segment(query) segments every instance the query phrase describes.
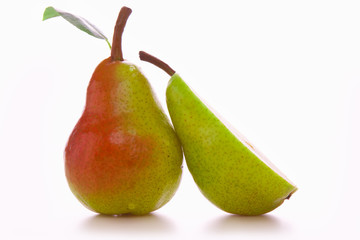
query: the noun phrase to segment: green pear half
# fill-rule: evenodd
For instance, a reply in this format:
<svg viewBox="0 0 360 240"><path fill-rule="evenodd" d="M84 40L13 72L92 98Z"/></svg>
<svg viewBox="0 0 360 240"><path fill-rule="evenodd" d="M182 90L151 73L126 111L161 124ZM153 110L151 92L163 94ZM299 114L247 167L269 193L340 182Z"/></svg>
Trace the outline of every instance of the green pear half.
<svg viewBox="0 0 360 240"><path fill-rule="evenodd" d="M296 186L288 179L261 153L243 136L218 117L215 112L209 109L181 78L178 74L167 65L158 59L144 52L140 52L140 58L145 61L151 62L166 71L171 77L166 90L166 97L167 105L173 125L183 147L187 165L197 185L205 197L218 207L227 212L242 215L260 215L271 211L279 206L297 190Z"/></svg>

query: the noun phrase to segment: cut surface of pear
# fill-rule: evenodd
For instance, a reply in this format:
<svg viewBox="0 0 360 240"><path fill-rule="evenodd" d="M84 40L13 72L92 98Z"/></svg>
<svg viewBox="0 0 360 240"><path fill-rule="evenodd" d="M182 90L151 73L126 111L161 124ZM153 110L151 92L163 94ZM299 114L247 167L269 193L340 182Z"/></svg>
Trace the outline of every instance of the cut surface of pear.
<svg viewBox="0 0 360 240"><path fill-rule="evenodd" d="M205 197L218 207L227 212L242 215L260 215L271 211L279 206L297 190L296 186L292 183L262 154L243 136L222 120L197 96L175 71L166 71L171 77L166 90L166 97L167 105L173 125L182 145L187 165L197 185ZM152 60L152 56L142 52L139 57L166 70L168 65L164 65Z"/></svg>

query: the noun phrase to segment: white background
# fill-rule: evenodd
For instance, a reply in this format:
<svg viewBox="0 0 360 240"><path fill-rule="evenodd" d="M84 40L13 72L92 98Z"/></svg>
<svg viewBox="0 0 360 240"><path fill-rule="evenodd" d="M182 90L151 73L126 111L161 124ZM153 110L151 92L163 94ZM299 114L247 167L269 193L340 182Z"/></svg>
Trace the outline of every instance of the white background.
<svg viewBox="0 0 360 240"><path fill-rule="evenodd" d="M160 1L70 1L5 1L0 4L1 43L0 48L0 190L0 239L245 239L360 239L359 153L360 119L360 5L357 1L285 1L202 1L198 0ZM107 44L80 31L60 18L41 22L43 10L50 5L82 16L96 25L111 39L118 12L124 4L134 9L125 29L123 45L125 58L139 65L147 76L166 112L165 91L169 77L159 69L138 59L138 50L144 50L157 56L171 65L195 91L240 131L298 186L299 190L279 208L268 214L256 217L242 217L228 214L216 208L201 195L184 164L184 172L181 184L175 197L164 207L146 217L104 217L85 209L70 192L64 175L63 152L67 139L84 108L87 85L97 64L110 54Z"/></svg>

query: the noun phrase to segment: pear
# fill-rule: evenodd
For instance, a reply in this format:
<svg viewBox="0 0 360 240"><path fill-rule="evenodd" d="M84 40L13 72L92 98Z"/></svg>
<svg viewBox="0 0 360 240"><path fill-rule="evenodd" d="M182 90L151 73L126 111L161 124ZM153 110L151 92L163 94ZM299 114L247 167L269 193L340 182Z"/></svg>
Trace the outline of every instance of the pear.
<svg viewBox="0 0 360 240"><path fill-rule="evenodd" d="M70 136L65 151L65 167L66 175L70 188L76 197L88 208L98 213L113 215L126 214L143 215L160 208L170 200L178 188L182 172L182 152L181 145L167 117L161 108L147 80L137 66L123 59L121 45L122 31L132 10L124 6L120 12L115 28L111 57L104 60L96 67L91 79L87 90L86 105L83 113Z"/></svg>
<svg viewBox="0 0 360 240"><path fill-rule="evenodd" d="M296 186L292 183L262 154L239 133L234 130L217 116L214 111L210 110L189 87L174 70L165 63L151 55L140 51L140 59L154 64L166 71L171 77L166 90L166 97L167 105L173 125L182 145L187 165L197 185L205 197L222 210L230 213L242 215L260 215L271 211L279 206L297 190Z"/></svg>

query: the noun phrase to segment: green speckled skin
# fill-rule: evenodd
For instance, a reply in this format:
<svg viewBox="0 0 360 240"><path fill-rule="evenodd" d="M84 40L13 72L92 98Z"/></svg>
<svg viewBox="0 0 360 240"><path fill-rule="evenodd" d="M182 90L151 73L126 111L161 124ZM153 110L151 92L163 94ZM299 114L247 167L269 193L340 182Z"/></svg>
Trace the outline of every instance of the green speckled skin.
<svg viewBox="0 0 360 240"><path fill-rule="evenodd" d="M113 61L109 58L101 62L95 71L89 84L87 91L86 107L80 119L72 132L65 150L65 166L66 176L70 187L75 196L87 207L96 212L104 214L131 214L140 215L149 213L159 208L168 202L176 192L181 178L183 157L180 143L168 119L162 110L146 78L136 66L126 61Z"/></svg>
<svg viewBox="0 0 360 240"><path fill-rule="evenodd" d="M179 76L178 74L174 74L170 80L166 93L168 109L176 132L182 144L186 160L187 165L196 183L205 197L218 207L226 212L243 215L258 215L266 213L278 207L288 197L297 189L276 173L264 163L234 136L214 114L208 109Z"/></svg>

